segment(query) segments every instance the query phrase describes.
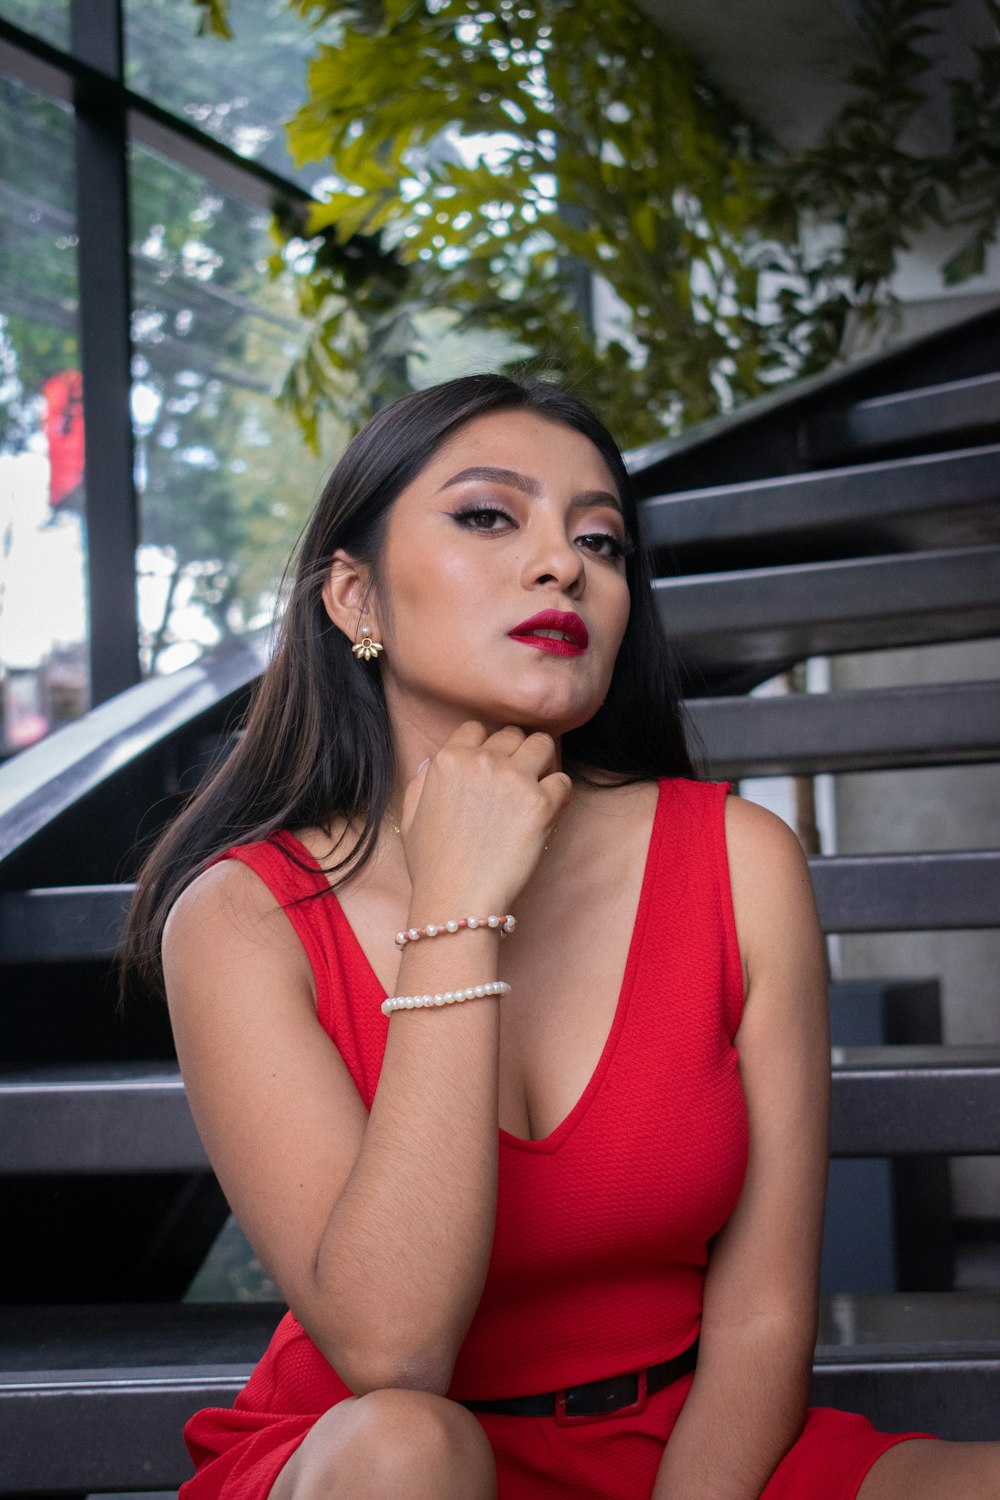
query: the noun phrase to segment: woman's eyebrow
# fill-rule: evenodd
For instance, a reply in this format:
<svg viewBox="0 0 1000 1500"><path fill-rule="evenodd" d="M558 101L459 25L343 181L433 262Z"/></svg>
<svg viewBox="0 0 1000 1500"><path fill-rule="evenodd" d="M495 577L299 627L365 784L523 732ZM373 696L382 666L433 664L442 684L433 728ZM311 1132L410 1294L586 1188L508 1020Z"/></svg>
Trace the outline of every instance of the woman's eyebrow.
<svg viewBox="0 0 1000 1500"><path fill-rule="evenodd" d="M441 486L441 490L462 483L475 480L502 484L520 491L534 498L541 494L542 487L537 480L513 470L491 466L474 466L462 470L452 476ZM597 505L607 506L621 513L620 499L612 492L601 490L588 490L574 496L570 503L573 508L587 508Z"/></svg>

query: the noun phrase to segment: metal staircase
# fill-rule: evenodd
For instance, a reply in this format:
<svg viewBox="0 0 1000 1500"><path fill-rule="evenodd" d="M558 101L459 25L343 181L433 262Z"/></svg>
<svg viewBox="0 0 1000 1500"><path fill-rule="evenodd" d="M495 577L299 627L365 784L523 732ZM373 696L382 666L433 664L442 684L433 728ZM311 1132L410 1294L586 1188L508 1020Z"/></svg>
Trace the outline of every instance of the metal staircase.
<svg viewBox="0 0 1000 1500"><path fill-rule="evenodd" d="M168 678L143 683L0 769L0 963L3 967L0 1127L6 1306L0 1310L0 1495L166 1490L189 1473L180 1425L198 1405L231 1402L278 1319L275 1305L184 1304L180 1299L228 1212L190 1121L162 1009L151 1003L117 1011L111 957L136 863L135 844L168 818L236 723L267 651L262 638ZM859 367L773 397L674 442L632 455L647 534L660 559L657 595L667 629L682 649L692 717L706 744L708 774L732 778L1000 760L1000 713L996 684L981 682L774 698L745 696L750 688L807 656L1000 635L1000 311ZM950 1437L1000 1437L1000 1288L992 1293L910 1291L884 1296L835 1295L824 1302L813 1399L864 1411L887 1428L924 1427ZM848 1157L1000 1154L1000 1024L997 1046L895 1046L837 1050L834 1061L833 1154ZM1000 850L814 858L811 864L824 926L831 933L1000 926Z"/></svg>

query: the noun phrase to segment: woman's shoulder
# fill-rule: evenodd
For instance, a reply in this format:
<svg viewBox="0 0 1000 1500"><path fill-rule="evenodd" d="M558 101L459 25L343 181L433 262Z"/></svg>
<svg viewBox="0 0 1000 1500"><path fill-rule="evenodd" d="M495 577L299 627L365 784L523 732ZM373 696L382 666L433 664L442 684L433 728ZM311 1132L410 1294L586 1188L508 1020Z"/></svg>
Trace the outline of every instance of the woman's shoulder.
<svg viewBox="0 0 1000 1500"><path fill-rule="evenodd" d="M283 973L297 985L312 991L312 975L301 943L287 917L284 902L252 866L239 859L223 857L196 876L184 889L170 910L163 932L162 949L168 996L178 987L170 981L178 976L200 976L202 983L213 984L213 976L226 985L239 984L244 977L249 984L263 972Z"/></svg>
<svg viewBox="0 0 1000 1500"><path fill-rule="evenodd" d="M236 849L225 853L194 877L185 887L171 908L164 930L164 946L181 938L186 942L196 939L204 931L218 932L220 926L242 925L246 919L258 920L266 914L280 908L281 903L277 895L249 862L238 857Z"/></svg>
<svg viewBox="0 0 1000 1500"><path fill-rule="evenodd" d="M725 829L730 865L748 866L759 873L766 866L803 870L807 868L803 848L794 830L779 816L764 806L731 792L725 799Z"/></svg>
<svg viewBox="0 0 1000 1500"><path fill-rule="evenodd" d="M818 928L815 901L807 859L796 832L780 817L760 805L733 794L726 799L725 830L733 908L741 951L745 960L755 957L758 967L780 951L793 952L804 946L813 947Z"/></svg>

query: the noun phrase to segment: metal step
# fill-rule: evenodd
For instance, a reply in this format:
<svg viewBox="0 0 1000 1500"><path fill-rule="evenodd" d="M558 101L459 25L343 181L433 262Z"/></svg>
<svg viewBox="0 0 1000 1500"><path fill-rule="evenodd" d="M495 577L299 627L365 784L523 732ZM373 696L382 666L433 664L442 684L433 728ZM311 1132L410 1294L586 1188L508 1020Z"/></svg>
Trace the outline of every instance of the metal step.
<svg viewBox="0 0 1000 1500"><path fill-rule="evenodd" d="M815 463L807 442L813 421L856 404L996 374L1000 306L995 305L931 335L898 346L890 353L856 361L847 369L834 367L814 376L781 385L727 413L688 428L676 437L656 440L626 455L638 493L645 496L714 484L740 483L748 479L796 472Z"/></svg>
<svg viewBox="0 0 1000 1500"><path fill-rule="evenodd" d="M208 1162L193 1123L178 1069L169 1063L101 1064L14 1071L0 1075L0 1175L177 1173L209 1171ZM833 1049L832 1154L839 1156L882 1156L896 1154L1000 1154L1000 1047L898 1046Z"/></svg>
<svg viewBox="0 0 1000 1500"><path fill-rule="evenodd" d="M230 1406L262 1352L283 1310L275 1305L175 1305L0 1308L0 1494L143 1490L175 1487L192 1473L180 1432L188 1416L204 1405ZM888 1430L929 1430L950 1438L1000 1438L1000 1294L951 1294L831 1298L823 1307L814 1370L812 1401L860 1411Z"/></svg>
<svg viewBox="0 0 1000 1500"><path fill-rule="evenodd" d="M957 435L990 434L1000 430L1000 374L992 373L964 380L948 382L860 401L839 411L820 414L804 423L806 451L818 461L850 453L895 449L918 443L928 445L943 439L953 440Z"/></svg>
<svg viewBox="0 0 1000 1500"><path fill-rule="evenodd" d="M202 657L197 663L164 677L152 677L120 694L0 766L0 861L7 857L67 809L178 732L189 730L204 716L244 689L265 669L269 654L269 630L259 630Z"/></svg>
<svg viewBox="0 0 1000 1500"><path fill-rule="evenodd" d="M28 1069L0 1074L0 1175L116 1174L206 1172L210 1168L191 1116L180 1074L174 1063L104 1063Z"/></svg>
<svg viewBox="0 0 1000 1500"><path fill-rule="evenodd" d="M846 855L812 858L809 862L822 928L829 933L979 929L1000 926L1000 851L984 850L937 853Z"/></svg>
<svg viewBox="0 0 1000 1500"><path fill-rule="evenodd" d="M819 560L840 557L983 545L1000 542L1000 444L949 453L919 456L667 494L641 502L642 535L654 549L666 552L675 568L684 573L767 562Z"/></svg>
<svg viewBox="0 0 1000 1500"><path fill-rule="evenodd" d="M822 1300L810 1401L860 1412L888 1431L925 1431L951 1440L1000 1439L1000 1293L948 1293L836 1296Z"/></svg>
<svg viewBox="0 0 1000 1500"><path fill-rule="evenodd" d="M676 646L695 694L740 691L809 656L979 638L1000 633L1000 546L746 570L657 580L653 588L664 629Z"/></svg>
<svg viewBox="0 0 1000 1500"><path fill-rule="evenodd" d="M813 859L810 863L823 927L828 932L936 930L1000 926L1000 851L983 850L943 853L840 856ZM133 889L129 884L45 888L15 892L0 892L0 962L9 964L111 959Z"/></svg>
<svg viewBox="0 0 1000 1500"><path fill-rule="evenodd" d="M0 1494L140 1490L176 1487L193 1472L182 1438L183 1423L200 1406L231 1404L266 1345L284 1309L270 1305L181 1305L84 1306L0 1309Z"/></svg>
<svg viewBox="0 0 1000 1500"><path fill-rule="evenodd" d="M1000 1047L996 1046L907 1046L834 1048L831 1126L831 1156L878 1157L898 1155L992 1155L1000 1153Z"/></svg>
<svg viewBox="0 0 1000 1500"><path fill-rule="evenodd" d="M747 776L792 775L995 761L1000 759L1000 689L996 683L985 681L860 691L770 696L692 699L686 705L687 712L704 745L711 775L736 779Z"/></svg>
<svg viewBox="0 0 1000 1500"><path fill-rule="evenodd" d="M45 887L31 890L0 893L0 961L8 963L39 962L62 962L113 957L134 887L130 884Z"/></svg>

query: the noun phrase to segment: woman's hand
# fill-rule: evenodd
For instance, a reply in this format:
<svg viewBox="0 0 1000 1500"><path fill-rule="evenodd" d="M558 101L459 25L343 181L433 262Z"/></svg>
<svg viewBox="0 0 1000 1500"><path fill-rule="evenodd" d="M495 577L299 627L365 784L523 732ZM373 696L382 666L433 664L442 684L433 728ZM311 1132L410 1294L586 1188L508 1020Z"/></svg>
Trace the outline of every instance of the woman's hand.
<svg viewBox="0 0 1000 1500"><path fill-rule="evenodd" d="M411 781L404 797L401 831L414 894L414 911L425 918L507 911L535 868L548 835L572 797L571 778L557 769L554 741L545 733L527 734L511 725L489 735L481 724L471 721L461 725ZM441 904L458 901L454 911ZM434 910L424 906L433 900Z"/></svg>

